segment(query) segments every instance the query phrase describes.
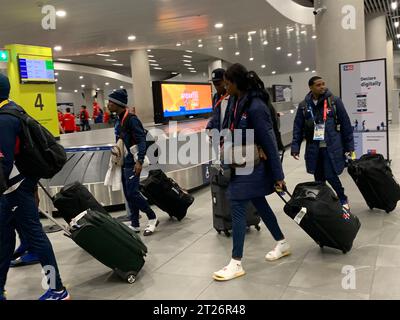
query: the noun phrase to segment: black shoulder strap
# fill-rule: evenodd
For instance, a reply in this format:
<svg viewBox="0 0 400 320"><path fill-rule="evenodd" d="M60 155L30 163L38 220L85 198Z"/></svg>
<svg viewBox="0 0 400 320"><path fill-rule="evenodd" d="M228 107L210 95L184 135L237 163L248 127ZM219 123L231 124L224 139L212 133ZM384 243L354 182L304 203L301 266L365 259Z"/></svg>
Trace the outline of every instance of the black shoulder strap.
<svg viewBox="0 0 400 320"><path fill-rule="evenodd" d="M0 114L5 114L13 116L18 118L22 120L23 119L24 119L26 115L25 111L15 109L11 109L5 110L2 108L0 110Z"/></svg>

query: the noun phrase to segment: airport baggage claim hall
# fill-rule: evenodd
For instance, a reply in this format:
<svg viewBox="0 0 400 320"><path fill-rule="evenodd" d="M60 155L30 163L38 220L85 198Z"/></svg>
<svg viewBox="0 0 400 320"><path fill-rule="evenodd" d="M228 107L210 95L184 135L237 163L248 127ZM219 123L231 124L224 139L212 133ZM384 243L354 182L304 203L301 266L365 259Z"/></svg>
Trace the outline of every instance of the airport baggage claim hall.
<svg viewBox="0 0 400 320"><path fill-rule="evenodd" d="M389 0L267 0L230 1L156 0L14 1L2 0L0 27L0 188L0 298L10 300L161 300L389 300L400 299L400 207L400 187L395 179L400 177L400 95L400 2ZM250 173L241 175L243 168L253 164ZM235 140L238 129L244 134ZM232 147L238 140L245 145Z"/></svg>

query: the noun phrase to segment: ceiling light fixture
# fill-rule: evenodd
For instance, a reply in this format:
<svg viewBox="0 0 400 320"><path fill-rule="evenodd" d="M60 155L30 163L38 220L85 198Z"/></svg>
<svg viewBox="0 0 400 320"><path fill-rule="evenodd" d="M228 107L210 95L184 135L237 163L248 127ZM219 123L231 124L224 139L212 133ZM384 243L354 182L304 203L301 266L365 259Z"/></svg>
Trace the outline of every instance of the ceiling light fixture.
<svg viewBox="0 0 400 320"><path fill-rule="evenodd" d="M147 52L151 52L152 50L151 49L147 49Z"/></svg>
<svg viewBox="0 0 400 320"><path fill-rule="evenodd" d="M171 72L172 75L178 75L180 73L176 72Z"/></svg>
<svg viewBox="0 0 400 320"><path fill-rule="evenodd" d="M148 55L149 58L154 58L154 56L152 55Z"/></svg>
<svg viewBox="0 0 400 320"><path fill-rule="evenodd" d="M96 54L97 56L110 57L110 55L108 54Z"/></svg>
<svg viewBox="0 0 400 320"><path fill-rule="evenodd" d="M288 53L287 55L288 57L292 57L293 54L292 53Z"/></svg>
<svg viewBox="0 0 400 320"><path fill-rule="evenodd" d="M308 33L307 32L306 30L302 30L304 31L300 31L302 32L300 33L304 35Z"/></svg>
<svg viewBox="0 0 400 320"><path fill-rule="evenodd" d="M188 53L193 53L193 51L189 50L184 50Z"/></svg>
<svg viewBox="0 0 400 320"><path fill-rule="evenodd" d="M179 47L183 45L181 43L177 43L176 46Z"/></svg>
<svg viewBox="0 0 400 320"><path fill-rule="evenodd" d="M272 74L275 75L276 73L276 71L272 71Z"/></svg>
<svg viewBox="0 0 400 320"><path fill-rule="evenodd" d="M396 10L398 6L398 2L397 1L393 1L391 4L391 6L392 10Z"/></svg>
<svg viewBox="0 0 400 320"><path fill-rule="evenodd" d="M83 76L79 76L79 79L83 80L81 79L85 78Z"/></svg>
<svg viewBox="0 0 400 320"><path fill-rule="evenodd" d="M157 61L155 60L148 60L148 61L153 63L157 63Z"/></svg>
<svg viewBox="0 0 400 320"><path fill-rule="evenodd" d="M105 85L108 86L111 84L108 82L106 82Z"/></svg>
<svg viewBox="0 0 400 320"><path fill-rule="evenodd" d="M189 72L193 73L197 73L197 71L196 70L192 70Z"/></svg>
<svg viewBox="0 0 400 320"><path fill-rule="evenodd" d="M58 76L60 74L57 72L56 71L55 76Z"/></svg>
<svg viewBox="0 0 400 320"><path fill-rule="evenodd" d="M200 43L198 46L200 48L204 47L202 46L204 45Z"/></svg>
<svg viewBox="0 0 400 320"><path fill-rule="evenodd" d="M299 59L297 62L297 65L301 65L302 63L301 59L300 61Z"/></svg>
<svg viewBox="0 0 400 320"><path fill-rule="evenodd" d="M158 68L159 64L155 64L153 63L149 65L153 66L157 66Z"/></svg>
<svg viewBox="0 0 400 320"><path fill-rule="evenodd" d="M231 35L229 37L230 41L231 40L235 39L235 36Z"/></svg>
<svg viewBox="0 0 400 320"><path fill-rule="evenodd" d="M305 68L305 70L306 72L310 71L310 68L306 67L308 68Z"/></svg>
<svg viewBox="0 0 400 320"><path fill-rule="evenodd" d="M234 53L236 54L234 55L239 56L240 54L240 52L238 51Z"/></svg>
<svg viewBox="0 0 400 320"><path fill-rule="evenodd" d="M192 58L192 56L187 55L183 55L184 58Z"/></svg>
<svg viewBox="0 0 400 320"><path fill-rule="evenodd" d="M162 70L162 68L160 67L156 67L153 69L158 70Z"/></svg>
<svg viewBox="0 0 400 320"><path fill-rule="evenodd" d="M250 57L249 60L250 61L254 61L254 57Z"/></svg>
<svg viewBox="0 0 400 320"><path fill-rule="evenodd" d="M312 70L312 73L316 73L316 71L314 70Z"/></svg>
<svg viewBox="0 0 400 320"><path fill-rule="evenodd" d="M224 26L223 23L219 23L221 22L217 23L213 26L218 29L224 28L222 27Z"/></svg>
<svg viewBox="0 0 400 320"><path fill-rule="evenodd" d="M75 93L79 92L77 91L79 90L74 90Z"/></svg>
<svg viewBox="0 0 400 320"><path fill-rule="evenodd" d="M193 67L188 67L188 70L195 70L195 68Z"/></svg>
<svg viewBox="0 0 400 320"><path fill-rule="evenodd" d="M72 60L70 59L59 58L60 59L56 59L59 61L66 62L72 62Z"/></svg>
<svg viewBox="0 0 400 320"><path fill-rule="evenodd" d="M61 85L59 88L58 86L58 90L62 90L62 89Z"/></svg>
<svg viewBox="0 0 400 320"><path fill-rule="evenodd" d="M261 68L265 69L266 67L265 63L264 65L261 66Z"/></svg>
<svg viewBox="0 0 400 320"><path fill-rule="evenodd" d="M105 61L112 62L119 62L117 60L113 59L105 59Z"/></svg>
<svg viewBox="0 0 400 320"><path fill-rule="evenodd" d="M135 41L136 40L136 36L134 35L130 35L129 37L128 35L128 40L131 41Z"/></svg>
<svg viewBox="0 0 400 320"><path fill-rule="evenodd" d="M125 66L123 64L119 63L115 63L111 65L116 66L122 67L123 66Z"/></svg>
<svg viewBox="0 0 400 320"><path fill-rule="evenodd" d="M191 66L193 65L191 64L184 64L184 66L192 67Z"/></svg>
<svg viewBox="0 0 400 320"><path fill-rule="evenodd" d="M219 47L218 49L219 51L223 51L223 47Z"/></svg>
<svg viewBox="0 0 400 320"><path fill-rule="evenodd" d="M188 63L192 63L192 61L190 60L182 60L183 62Z"/></svg>
<svg viewBox="0 0 400 320"><path fill-rule="evenodd" d="M268 45L268 41L266 40L264 40L263 43L263 45Z"/></svg>
<svg viewBox="0 0 400 320"><path fill-rule="evenodd" d="M58 10L57 12L56 10L56 14L57 16L62 18L66 16L67 15L66 11L62 10Z"/></svg>
<svg viewBox="0 0 400 320"><path fill-rule="evenodd" d="M124 86L120 86L120 89L124 89Z"/></svg>
<svg viewBox="0 0 400 320"><path fill-rule="evenodd" d="M276 50L279 51L281 50L281 47L277 47Z"/></svg>
<svg viewBox="0 0 400 320"><path fill-rule="evenodd" d="M253 35L257 33L256 31L252 31L248 32L248 35Z"/></svg>
<svg viewBox="0 0 400 320"><path fill-rule="evenodd" d="M397 29L400 25L400 22L398 21L394 22L395 29L396 27Z"/></svg>
<svg viewBox="0 0 400 320"><path fill-rule="evenodd" d="M85 88L87 86L83 84L83 85L80 86L83 88Z"/></svg>
<svg viewBox="0 0 400 320"><path fill-rule="evenodd" d="M57 45L57 46L54 47L54 50L57 51L62 51L62 46Z"/></svg>
<svg viewBox="0 0 400 320"><path fill-rule="evenodd" d="M317 39L317 37L318 36L314 35L313 34L312 39Z"/></svg>

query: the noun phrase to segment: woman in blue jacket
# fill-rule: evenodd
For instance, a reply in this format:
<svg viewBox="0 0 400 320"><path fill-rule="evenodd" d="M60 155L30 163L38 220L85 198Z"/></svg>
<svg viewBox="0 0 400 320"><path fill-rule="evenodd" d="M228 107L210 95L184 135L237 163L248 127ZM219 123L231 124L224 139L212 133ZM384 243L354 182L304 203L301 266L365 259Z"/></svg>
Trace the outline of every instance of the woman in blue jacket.
<svg viewBox="0 0 400 320"><path fill-rule="evenodd" d="M230 280L245 274L241 264L246 228L246 208L251 200L263 221L277 242L276 247L265 256L268 261L274 261L290 254L290 247L281 231L276 218L265 197L274 192L276 188L283 189L285 182L270 113L266 103L269 97L265 90L264 85L255 72L248 72L245 67L239 64L234 64L226 71L225 78L228 94L236 98L231 115L231 131L242 129L242 145L256 144L261 149L264 156L251 173L246 175L239 175L234 172L228 189L228 196L231 203L232 212L233 244L232 259L227 266L213 274L213 278L218 281ZM247 130L254 130L254 141L246 141L246 134Z"/></svg>

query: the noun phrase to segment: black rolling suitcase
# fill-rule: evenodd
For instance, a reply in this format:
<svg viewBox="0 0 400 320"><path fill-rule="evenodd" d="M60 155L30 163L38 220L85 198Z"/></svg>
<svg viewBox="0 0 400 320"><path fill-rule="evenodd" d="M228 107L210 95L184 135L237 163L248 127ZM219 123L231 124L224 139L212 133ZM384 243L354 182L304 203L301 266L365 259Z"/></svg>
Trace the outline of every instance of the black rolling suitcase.
<svg viewBox="0 0 400 320"><path fill-rule="evenodd" d="M333 190L324 183L314 182L310 182L297 185L290 200L287 202L282 195L278 194L286 204L284 208L285 213L297 223L321 248L325 246L340 250L344 253L350 252L353 242L360 228L361 224L358 218L352 214L347 214L342 211L342 207L339 200Z"/></svg>
<svg viewBox="0 0 400 320"><path fill-rule="evenodd" d="M148 177L140 183L140 191L149 201L170 215L170 217L175 217L180 221L186 216L188 208L191 206L195 198L186 192L172 179L167 177L162 170L150 170Z"/></svg>
<svg viewBox="0 0 400 320"><path fill-rule="evenodd" d="M217 169L211 167L211 191L212 195L213 217L213 226L218 233L224 232L226 236L230 237L230 231L232 227L231 209L229 201L226 196L226 192L229 184L229 179L225 178ZM251 202L247 209L247 213L246 217L247 223L247 227L254 226L259 232L260 228L259 224L261 220L255 208Z"/></svg>
<svg viewBox="0 0 400 320"><path fill-rule="evenodd" d="M384 210L388 213L392 212L396 208L397 203L400 199L400 187L394 177L388 162L384 158L381 154L377 154L373 155L363 155L359 160L349 161L348 171L362 194L367 204L370 209L376 208Z"/></svg>
<svg viewBox="0 0 400 320"><path fill-rule="evenodd" d="M73 219L71 224L68 228L62 225L48 214L43 212L44 215L59 226L65 231L65 235L70 238L79 246L91 255L97 260L114 271L119 277L131 284L135 282L137 275L145 263L144 257L147 255L147 248L138 235L128 227L110 216L91 210L87 210Z"/></svg>
<svg viewBox="0 0 400 320"><path fill-rule="evenodd" d="M57 209L59 213L64 219L68 223L79 214L85 210L90 209L98 212L104 214L108 215L107 211L103 208L101 204L99 203L85 186L78 182L74 182L65 186L53 197L49 194L45 188L39 183L43 190L50 198Z"/></svg>

